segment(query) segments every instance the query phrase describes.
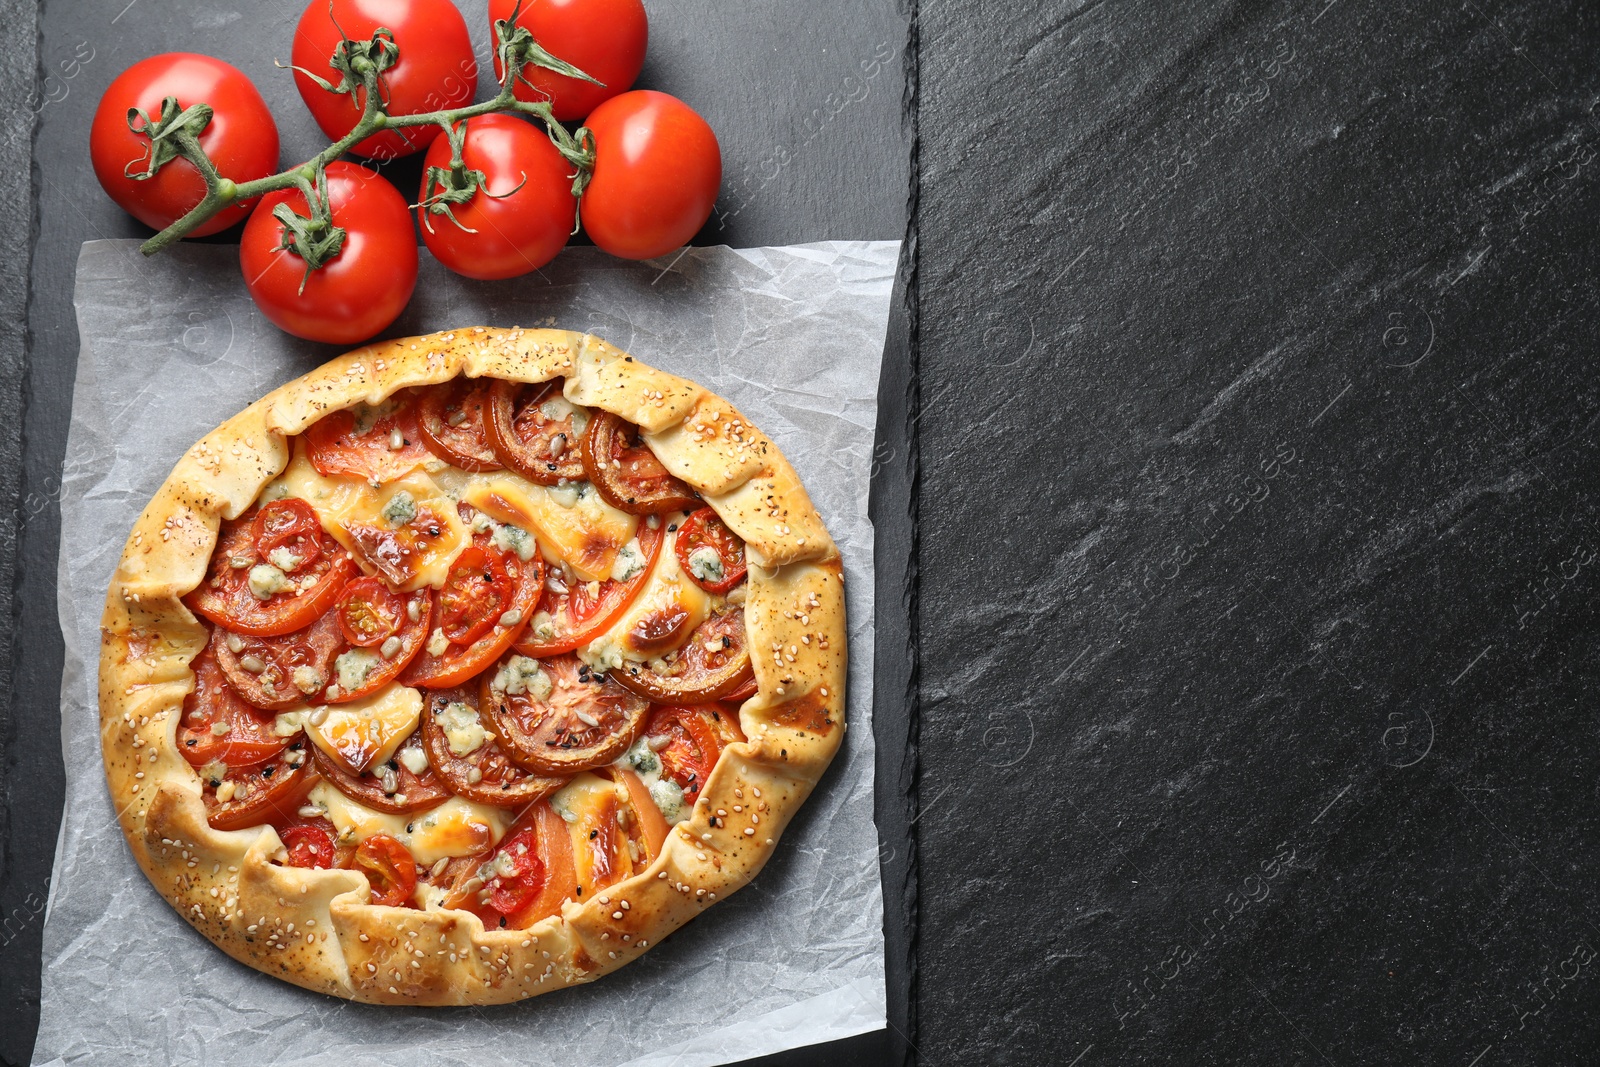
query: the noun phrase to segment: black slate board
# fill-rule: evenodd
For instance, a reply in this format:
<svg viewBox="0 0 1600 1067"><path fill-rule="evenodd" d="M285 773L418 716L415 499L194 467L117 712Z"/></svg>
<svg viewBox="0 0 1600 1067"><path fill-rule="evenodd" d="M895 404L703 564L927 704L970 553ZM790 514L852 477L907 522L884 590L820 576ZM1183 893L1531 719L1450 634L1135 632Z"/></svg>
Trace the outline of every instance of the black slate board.
<svg viewBox="0 0 1600 1067"><path fill-rule="evenodd" d="M917 1043L926 1064L1594 1063L1600 1035L1595 996L1600 809L1596 703L1600 527L1596 270L1600 263L1600 8L1579 2L1399 4L1360 0L1201 4L922 4L920 12L920 777Z"/></svg>
<svg viewBox="0 0 1600 1067"><path fill-rule="evenodd" d="M0 419L0 501L17 500L22 530L14 612L0 637L0 666L14 664L0 736L0 1063L27 1063L37 1024L42 909L59 820L62 788L58 704L62 652L54 604L59 481L77 349L71 282L79 245L87 239L147 235L103 196L88 169L86 130L97 98L115 74L142 57L177 47L221 56L253 77L280 123L284 161L303 158L324 144L285 72L273 69L273 48L286 60L289 33L305 4L291 1L214 7L171 0L78 0L48 4L41 13L37 73L28 32L34 14L24 5L0 0L0 12L15 7L17 35L0 48L0 83L21 100L31 91L39 114L34 144L33 261L29 279L26 377L17 379L20 329L0 336L0 366L7 369L3 403L26 399L24 419ZM749 246L833 239L897 239L906 231L909 149L902 105L907 19L890 0L861 4L836 0L803 6L645 2L651 18L651 46L640 85L678 94L704 114L718 132L724 156L724 189L717 212L695 243ZM885 862L892 1027L904 1031L910 944L905 882L908 768L907 609L903 572L880 568L880 659L890 662L878 689L875 714ZM880 560L903 559L910 537L905 410L909 356L903 318L886 355L883 462L873 488ZM794 1064L822 1054L842 1063L876 1063L899 1053L882 1032L769 1060ZM20 318L22 271L13 268L0 284L0 310ZM460 3L478 42L488 38L485 0ZM0 599L12 591L8 530L0 530ZM402 189L415 189L419 171L413 160L392 168ZM26 146L29 115L21 114L10 139ZM21 490L8 481L16 467L19 428L23 457ZM0 237L20 257L28 233Z"/></svg>

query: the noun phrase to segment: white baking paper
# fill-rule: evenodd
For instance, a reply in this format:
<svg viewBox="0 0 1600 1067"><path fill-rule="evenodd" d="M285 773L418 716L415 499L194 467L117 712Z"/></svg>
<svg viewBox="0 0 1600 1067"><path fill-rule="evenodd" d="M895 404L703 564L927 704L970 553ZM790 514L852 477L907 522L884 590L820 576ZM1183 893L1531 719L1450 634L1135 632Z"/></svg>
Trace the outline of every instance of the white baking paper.
<svg viewBox="0 0 1600 1067"><path fill-rule="evenodd" d="M97 241L81 248L75 293L81 348L62 485L59 608L66 649L62 702L66 800L44 933L41 1023L34 1063L439 1065L559 1064L565 1067L715 1065L880 1028L886 1023L882 912L872 781L873 542L867 500L879 373L898 244L832 243L761 249L696 248L654 265L618 261L589 248L570 249L542 271L507 283L465 283L425 257L416 297L392 335L474 325L549 325L595 333L656 366L693 379L727 397L775 440L798 471L844 554L852 648L845 747L756 880L626 968L594 984L507 1006L477 1009L409 1009L366 1006L306 992L235 963L184 923L137 870L114 818L102 770L95 696L98 626L105 589L134 518L187 447L235 411L336 353L280 334L255 311L242 284L235 247L186 245L145 261L133 241Z"/></svg>

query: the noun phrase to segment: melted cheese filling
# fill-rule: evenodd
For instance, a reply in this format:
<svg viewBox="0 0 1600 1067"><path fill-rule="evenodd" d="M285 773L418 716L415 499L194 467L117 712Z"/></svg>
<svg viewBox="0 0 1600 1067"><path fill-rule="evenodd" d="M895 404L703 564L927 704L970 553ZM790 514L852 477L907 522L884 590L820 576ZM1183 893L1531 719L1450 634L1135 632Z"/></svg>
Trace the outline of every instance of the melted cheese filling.
<svg viewBox="0 0 1600 1067"><path fill-rule="evenodd" d="M642 662L662 656L683 646L691 632L707 618L713 607L713 598L683 572L675 550L676 531L665 532L656 562L643 587L632 602L606 632L579 650L579 656L598 672L616 669L626 661ZM662 620L675 620L669 638L650 640L646 635L657 632ZM682 514L668 520L668 527L681 524Z"/></svg>
<svg viewBox="0 0 1600 1067"><path fill-rule="evenodd" d="M423 702L418 690L391 683L365 698L345 704L327 706L327 715L319 725L313 725L308 718L305 729L312 742L352 773L358 775L389 759L418 724Z"/></svg>
<svg viewBox="0 0 1600 1067"><path fill-rule="evenodd" d="M580 482L547 488L505 471L471 476L462 491L462 500L496 519L533 532L546 559L551 562L565 561L585 580L610 579L619 552L634 536L639 518L609 506L589 482Z"/></svg>
<svg viewBox="0 0 1600 1067"><path fill-rule="evenodd" d="M406 815L394 815L376 811L350 798L327 782L321 782L310 791L308 802L321 809L338 830L340 844L354 844L378 834L386 834L397 839L409 849L420 868L430 866L438 860L485 852L499 841L511 824L516 813L454 797L431 809Z"/></svg>

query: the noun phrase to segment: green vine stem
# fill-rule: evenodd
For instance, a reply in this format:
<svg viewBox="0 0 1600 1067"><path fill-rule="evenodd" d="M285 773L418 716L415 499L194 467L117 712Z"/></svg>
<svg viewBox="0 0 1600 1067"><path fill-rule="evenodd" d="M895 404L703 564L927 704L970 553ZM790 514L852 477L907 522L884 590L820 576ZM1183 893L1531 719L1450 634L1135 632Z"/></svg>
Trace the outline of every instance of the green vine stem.
<svg viewBox="0 0 1600 1067"><path fill-rule="evenodd" d="M440 124L448 130L464 120L490 113L521 113L540 119L557 151L574 167L573 194L580 197L588 182L594 159L592 137L586 128L570 134L555 117L549 102L517 100L514 89L528 63L596 84L604 84L545 50L526 28L515 25L516 10L510 19L497 21L494 26L502 73L498 94L490 100L458 108L404 115L388 115L382 78L400 54L391 31L380 27L369 41L341 41L331 61L342 77L337 85L305 72L328 91L363 95L363 114L353 129L306 162L276 174L246 182L236 182L220 175L197 139L212 115L209 107L198 104L180 112L175 97L164 100L161 116L153 121L142 112L129 112L129 128L152 139L146 172L132 173L143 159L130 162L130 177L147 178L176 158L188 159L205 181L206 194L189 212L144 242L140 251L150 256L174 244L229 205L286 189L298 188L305 192L313 214L305 234L275 211L285 228L285 246L306 257L308 273L336 254L344 232L331 225L326 203L311 192L325 188L324 167L376 132Z"/></svg>

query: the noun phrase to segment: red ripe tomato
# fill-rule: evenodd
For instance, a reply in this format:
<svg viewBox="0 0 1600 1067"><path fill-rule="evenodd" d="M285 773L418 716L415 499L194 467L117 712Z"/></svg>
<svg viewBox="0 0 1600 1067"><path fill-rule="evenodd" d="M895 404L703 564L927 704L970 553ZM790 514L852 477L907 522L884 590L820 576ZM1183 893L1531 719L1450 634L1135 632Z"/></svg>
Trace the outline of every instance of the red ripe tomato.
<svg viewBox="0 0 1600 1067"><path fill-rule="evenodd" d="M399 840L387 834L376 834L362 841L355 853L355 867L367 876L371 887L371 904L387 906L403 906L411 904L417 881L417 871L414 858Z"/></svg>
<svg viewBox="0 0 1600 1067"><path fill-rule="evenodd" d="M531 85L519 81L514 89L518 98L529 101L549 100L557 120L581 120L600 104L630 88L642 69L648 38L648 23L642 0L491 0L489 7L491 39L495 22L509 19L521 3L515 24L529 30L537 42L550 54L569 63L604 84L597 85L530 64L521 72ZM495 58L495 73L497 81L503 74L497 51Z"/></svg>
<svg viewBox="0 0 1600 1067"><path fill-rule="evenodd" d="M281 248L283 225L271 214L277 204L287 202L301 216L311 213L304 197L297 189L266 194L243 231L241 242L241 264L249 291L264 315L282 330L310 340L346 344L364 341L391 324L404 308L414 288L418 269L418 254L408 207L399 192L383 178L353 163L337 161L326 166L328 194L334 224L347 230L340 253L306 277L305 261L295 253Z"/></svg>
<svg viewBox="0 0 1600 1067"><path fill-rule="evenodd" d="M167 53L139 61L114 79L100 100L90 131L91 159L97 178L109 196L123 209L155 230L165 228L198 204L205 194L204 181L191 163L180 158L169 161L147 180L134 180L126 172L143 173L152 146L148 136L131 131L127 124L129 108L140 108L153 120L159 117L164 97L176 96L180 110L202 102L213 107L213 117L197 138L222 176L241 183L274 174L278 164L279 136L275 121L258 91L242 72L220 59L189 53ZM216 233L244 219L251 212L249 203L229 206L191 232L190 237Z"/></svg>
<svg viewBox="0 0 1600 1067"><path fill-rule="evenodd" d="M585 124L593 135L595 158L593 174L580 202L583 227L596 245L620 258L647 259L664 255L687 243L708 219L716 201L721 181L721 154L715 135L703 118L677 98L656 91L642 90L625 93L606 102L589 115Z"/></svg>
<svg viewBox="0 0 1600 1067"><path fill-rule="evenodd" d="M555 149L545 132L509 114L487 114L467 120L462 153L465 168L485 174L485 184L464 204L450 205L450 217L418 206L424 244L450 270L468 277L489 280L520 276L548 263L566 244L574 225L576 204L572 195L572 168ZM440 184L427 181L428 168L450 168L451 154L448 139L440 137L428 149L419 204L440 192Z"/></svg>
<svg viewBox="0 0 1600 1067"><path fill-rule="evenodd" d="M330 868L334 865L336 854L334 827L327 819L302 820L283 826L278 832L287 854L287 865L300 868Z"/></svg>
<svg viewBox="0 0 1600 1067"><path fill-rule="evenodd" d="M368 41L379 27L391 31L400 57L382 76L390 116L457 108L472 102L477 87L477 66L465 20L450 0L330 0L312 0L297 25L292 50L292 63L336 85L342 76L329 64L336 48L346 37L354 42ZM297 69L294 75L297 88L321 129L330 139L337 140L354 129L366 105L363 89L343 95L327 91ZM352 151L370 158L388 160L423 150L441 132L437 124L376 133L355 145Z"/></svg>

